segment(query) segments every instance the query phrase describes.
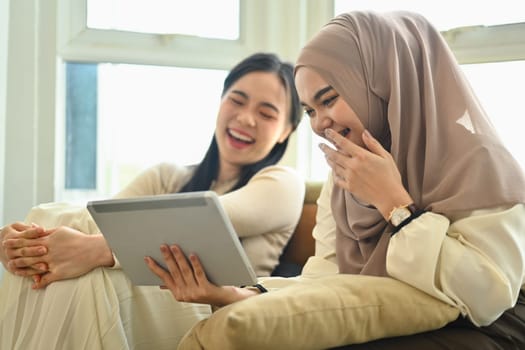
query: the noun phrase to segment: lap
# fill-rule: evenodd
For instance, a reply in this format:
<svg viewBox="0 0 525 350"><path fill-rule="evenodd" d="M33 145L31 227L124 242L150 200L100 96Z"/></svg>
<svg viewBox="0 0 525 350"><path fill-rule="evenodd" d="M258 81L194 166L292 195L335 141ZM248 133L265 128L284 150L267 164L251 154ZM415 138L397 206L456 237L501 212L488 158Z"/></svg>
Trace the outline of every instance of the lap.
<svg viewBox="0 0 525 350"><path fill-rule="evenodd" d="M211 312L209 306L186 303L178 303L169 292L155 287L133 287L121 270L109 270L98 268L80 278L55 282L43 290L31 290L31 280L6 273L0 286L0 349L31 349L38 348L61 349L174 349L186 331L201 319L209 316Z"/></svg>

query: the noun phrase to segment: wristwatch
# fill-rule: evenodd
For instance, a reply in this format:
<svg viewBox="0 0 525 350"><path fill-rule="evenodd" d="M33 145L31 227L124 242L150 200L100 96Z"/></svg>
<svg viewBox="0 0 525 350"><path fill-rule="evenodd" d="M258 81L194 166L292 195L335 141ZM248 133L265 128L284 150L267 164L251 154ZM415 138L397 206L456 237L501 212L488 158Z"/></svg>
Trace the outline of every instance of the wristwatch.
<svg viewBox="0 0 525 350"><path fill-rule="evenodd" d="M407 219L414 214L417 210L413 202L410 204L401 206L393 208L389 215L389 217L388 221L391 222L394 227L396 227L400 225L403 221Z"/></svg>

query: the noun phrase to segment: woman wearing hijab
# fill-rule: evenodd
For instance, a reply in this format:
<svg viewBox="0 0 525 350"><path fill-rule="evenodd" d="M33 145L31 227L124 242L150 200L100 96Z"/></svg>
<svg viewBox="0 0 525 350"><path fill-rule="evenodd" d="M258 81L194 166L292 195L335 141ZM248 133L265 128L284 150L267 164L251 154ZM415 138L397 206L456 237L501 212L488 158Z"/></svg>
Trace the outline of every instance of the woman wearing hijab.
<svg viewBox="0 0 525 350"><path fill-rule="evenodd" d="M502 143L439 32L420 15L404 12L385 13L354 12L335 17L303 48L296 63L295 77L299 95L314 132L326 138L333 146L321 145L332 174L322 191L314 236L316 240L316 256L336 263L340 274L392 277L459 309L461 316L441 329L404 337L389 338L347 347L351 349L524 349L525 342L525 178L521 168ZM205 288L210 293L201 300L225 304L259 293L251 291ZM162 272L150 263L176 295L180 292L180 271ZM176 266L184 266L178 250L174 249Z"/></svg>
<svg viewBox="0 0 525 350"><path fill-rule="evenodd" d="M458 333L446 346L456 349L466 341L476 348L486 342L505 348L511 344L525 345L525 315L516 316L513 308L518 300L522 310L525 297L522 288L525 282L525 182L522 170L503 145L439 32L422 17L411 13L398 12L389 14L359 13L344 14L332 20L302 51L296 65L296 82L301 100L310 118L313 130L333 143L336 149L321 145L333 174L331 206L336 226L336 258L340 273L392 276L460 309L464 317L438 333L441 338ZM398 343L403 349L412 344L428 349L441 346L433 333L410 340L389 341L376 345L386 349Z"/></svg>

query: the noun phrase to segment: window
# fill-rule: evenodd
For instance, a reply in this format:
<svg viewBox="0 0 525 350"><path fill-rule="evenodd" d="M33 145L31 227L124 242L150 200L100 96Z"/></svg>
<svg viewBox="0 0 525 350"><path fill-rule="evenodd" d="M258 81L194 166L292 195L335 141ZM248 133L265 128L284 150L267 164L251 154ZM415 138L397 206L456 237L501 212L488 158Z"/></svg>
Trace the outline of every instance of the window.
<svg viewBox="0 0 525 350"><path fill-rule="evenodd" d="M498 132L503 142L509 150L520 163L523 169L525 169L525 150L523 146L523 136L520 128L516 128L517 123L521 123L523 106L523 83L525 80L525 60L521 61L501 62L478 64L466 64L462 66L481 103Z"/></svg>
<svg viewBox="0 0 525 350"><path fill-rule="evenodd" d="M60 3L59 14L63 29L58 32L59 57L62 61L64 89L63 118L59 111L55 200L81 201L111 196L121 189L142 170L159 162L172 161L182 164L196 163L203 157L213 134L223 81L229 69L238 59L254 51L249 45L251 39L242 34L258 24L256 20L246 24L242 19L251 10L241 7L241 0L196 0L189 3L164 0L141 1L105 0L72 0Z"/></svg>
<svg viewBox="0 0 525 350"><path fill-rule="evenodd" d="M107 29L114 29L133 32L148 33L171 34L176 33L203 37L236 40L239 36L239 0L223 0L219 1L213 0L185 1L161 0L135 1L125 0L87 0L87 24L88 28ZM202 11L203 7L207 11Z"/></svg>
<svg viewBox="0 0 525 350"><path fill-rule="evenodd" d="M70 200L103 197L114 194L120 190L142 170L159 162L172 161L182 164L194 164L202 159L213 134L223 81L227 72L222 70L197 69L125 64L89 64L67 63L66 143L65 174L65 190L60 199Z"/></svg>

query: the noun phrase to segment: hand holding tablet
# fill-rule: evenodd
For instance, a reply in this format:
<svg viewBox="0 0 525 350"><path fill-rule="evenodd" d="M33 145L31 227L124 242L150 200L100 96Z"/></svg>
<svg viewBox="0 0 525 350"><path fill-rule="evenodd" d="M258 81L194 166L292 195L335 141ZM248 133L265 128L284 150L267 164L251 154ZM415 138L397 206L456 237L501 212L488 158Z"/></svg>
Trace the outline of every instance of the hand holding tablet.
<svg viewBox="0 0 525 350"><path fill-rule="evenodd" d="M152 273L144 262L144 256L150 256L165 268L160 248L162 244L177 244L184 252L197 254L210 281L217 285L251 285L256 283L256 277L237 235L215 192L211 191L200 191L124 199L113 199L88 202L87 208L119 261L124 271L135 285L160 285L162 281Z"/></svg>

